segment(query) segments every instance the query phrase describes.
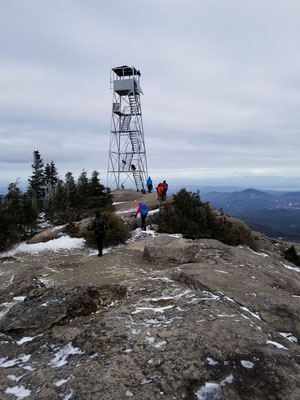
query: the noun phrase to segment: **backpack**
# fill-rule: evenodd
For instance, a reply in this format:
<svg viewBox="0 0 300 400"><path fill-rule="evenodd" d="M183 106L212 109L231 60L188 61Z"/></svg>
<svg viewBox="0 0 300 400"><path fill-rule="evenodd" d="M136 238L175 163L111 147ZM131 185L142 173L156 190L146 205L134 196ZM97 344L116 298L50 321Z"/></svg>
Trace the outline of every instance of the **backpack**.
<svg viewBox="0 0 300 400"><path fill-rule="evenodd" d="M149 214L148 213L147 205L146 204L142 204L141 207L141 215Z"/></svg>
<svg viewBox="0 0 300 400"><path fill-rule="evenodd" d="M102 234L104 234L106 232L107 228L106 222L104 220L100 219L98 220L96 220L95 225L95 231L97 235Z"/></svg>

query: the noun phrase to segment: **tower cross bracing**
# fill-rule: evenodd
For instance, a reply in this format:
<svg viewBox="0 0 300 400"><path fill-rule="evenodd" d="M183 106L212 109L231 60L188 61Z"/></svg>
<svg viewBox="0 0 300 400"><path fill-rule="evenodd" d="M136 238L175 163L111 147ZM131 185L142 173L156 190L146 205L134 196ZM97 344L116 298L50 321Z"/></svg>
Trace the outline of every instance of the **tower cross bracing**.
<svg viewBox="0 0 300 400"><path fill-rule="evenodd" d="M145 186L148 175L142 115L141 101L140 97L143 93L140 84L140 72L133 67L121 66L112 69L112 75L111 80L113 92L112 111L109 151L107 182L108 186L114 186L118 189L127 186L134 186L138 191L145 190Z"/></svg>

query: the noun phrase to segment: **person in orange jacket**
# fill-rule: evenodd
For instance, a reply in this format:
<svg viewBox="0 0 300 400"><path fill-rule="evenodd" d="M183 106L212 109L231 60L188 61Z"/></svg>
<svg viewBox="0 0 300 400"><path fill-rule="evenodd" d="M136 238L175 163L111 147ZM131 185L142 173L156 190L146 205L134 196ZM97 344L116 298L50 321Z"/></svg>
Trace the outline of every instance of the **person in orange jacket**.
<svg viewBox="0 0 300 400"><path fill-rule="evenodd" d="M163 183L159 183L157 189L158 196L158 200L163 200L164 188L165 190Z"/></svg>

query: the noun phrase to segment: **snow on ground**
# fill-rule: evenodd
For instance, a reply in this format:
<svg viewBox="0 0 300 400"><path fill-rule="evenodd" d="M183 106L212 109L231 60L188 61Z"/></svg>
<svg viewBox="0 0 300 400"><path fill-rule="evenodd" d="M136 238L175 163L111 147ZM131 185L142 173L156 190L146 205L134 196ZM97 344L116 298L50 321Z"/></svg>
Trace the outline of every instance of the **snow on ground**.
<svg viewBox="0 0 300 400"><path fill-rule="evenodd" d="M57 352L54 358L50 361L49 365L56 368L60 367L66 364L67 364L67 361L66 360L69 355L83 354L83 352L77 347L73 347L71 342L69 342L66 346Z"/></svg>
<svg viewBox="0 0 300 400"><path fill-rule="evenodd" d="M25 343L30 342L36 338L38 336L33 336L35 337L24 337L15 343L18 345L21 345Z"/></svg>
<svg viewBox="0 0 300 400"><path fill-rule="evenodd" d="M150 211L149 210L148 215L152 215L158 213L159 213L159 209L155 209Z"/></svg>
<svg viewBox="0 0 300 400"><path fill-rule="evenodd" d="M281 265L286 268L293 271L300 272L300 268L299 267L291 266L282 262L280 262Z"/></svg>
<svg viewBox="0 0 300 400"><path fill-rule="evenodd" d="M136 206L135 208L133 208L126 210L120 211L116 211L116 214L123 214L133 212L135 212L136 214L137 208Z"/></svg>
<svg viewBox="0 0 300 400"><path fill-rule="evenodd" d="M222 392L221 387L219 384L215 383L205 383L205 385L200 388L197 392L195 392L196 395L198 400L214 399L221 398Z"/></svg>
<svg viewBox="0 0 300 400"><path fill-rule="evenodd" d="M14 366L17 365L25 363L30 359L31 355L27 354L29 355L24 355L16 359L9 360L6 358L1 358L0 361L0 367L5 368L9 368Z"/></svg>
<svg viewBox="0 0 300 400"><path fill-rule="evenodd" d="M165 236L178 238L182 238L184 236L181 234L173 234L159 233L155 231L156 230L150 228L150 226L146 226L146 231L144 231L140 228L135 229L131 234L131 238L126 241L126 243L131 243L136 241L142 238L150 237Z"/></svg>
<svg viewBox="0 0 300 400"><path fill-rule="evenodd" d="M231 373L230 375L220 382L220 384L212 382L208 382L198 390L195 394L196 395L198 400L217 400L223 398L222 394L222 390L221 388L227 384L231 384L233 381L233 376Z"/></svg>
<svg viewBox="0 0 300 400"><path fill-rule="evenodd" d="M274 346L279 349L282 349L287 350L289 349L279 343L274 341L268 340L267 339L266 344L270 344Z"/></svg>
<svg viewBox="0 0 300 400"><path fill-rule="evenodd" d="M241 360L241 365L245 368L249 369L253 368L254 365L255 364L247 360Z"/></svg>
<svg viewBox="0 0 300 400"><path fill-rule="evenodd" d="M14 375L7 375L7 378L13 381L18 382L24 375L19 376L21 377L17 377Z"/></svg>
<svg viewBox="0 0 300 400"><path fill-rule="evenodd" d="M0 257L9 257L19 253L24 253L37 254L42 251L53 251L55 252L61 250L69 250L77 248L82 248L85 244L85 240L82 238L72 238L68 235L64 235L57 239L50 240L44 243L28 244L24 242L18 245L10 251L1 254Z"/></svg>
<svg viewBox="0 0 300 400"><path fill-rule="evenodd" d="M279 332L279 334L283 336L291 342L298 343L298 339L291 333Z"/></svg>
<svg viewBox="0 0 300 400"><path fill-rule="evenodd" d="M218 362L209 357L207 357L208 364L212 366L214 366L218 364Z"/></svg>
<svg viewBox="0 0 300 400"><path fill-rule="evenodd" d="M249 313L254 317L260 320L261 320L260 315L259 317L258 313L254 313L250 311L247 307L240 307L241 309Z"/></svg>
<svg viewBox="0 0 300 400"><path fill-rule="evenodd" d="M31 391L27 389L22 385L18 386L16 386L7 388L4 393L11 394L17 397L17 399L23 399L31 395Z"/></svg>
<svg viewBox="0 0 300 400"><path fill-rule="evenodd" d="M71 378L71 376L70 376L66 379L62 379L54 383L55 386L59 387L68 382Z"/></svg>

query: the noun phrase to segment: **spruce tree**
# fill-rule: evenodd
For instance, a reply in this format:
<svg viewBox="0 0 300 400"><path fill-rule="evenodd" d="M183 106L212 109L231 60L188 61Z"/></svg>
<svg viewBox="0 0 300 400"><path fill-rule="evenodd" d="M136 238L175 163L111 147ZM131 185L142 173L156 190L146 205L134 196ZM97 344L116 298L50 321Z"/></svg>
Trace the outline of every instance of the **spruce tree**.
<svg viewBox="0 0 300 400"><path fill-rule="evenodd" d="M50 185L50 165L48 162L45 167L44 173L45 177L45 183L48 188Z"/></svg>
<svg viewBox="0 0 300 400"><path fill-rule="evenodd" d="M54 162L52 160L50 164L48 163L46 164L44 172L45 176L45 182L48 191L53 191L58 181L58 173Z"/></svg>
<svg viewBox="0 0 300 400"><path fill-rule="evenodd" d="M110 202L110 199L108 195L105 190L105 188L100 182L99 176L99 172L95 170L92 173L91 179L89 180L88 189L87 208L90 210L105 209Z"/></svg>
<svg viewBox="0 0 300 400"><path fill-rule="evenodd" d="M55 224L62 224L66 222L66 193L65 186L62 180L58 180L58 181L55 188L54 194L51 200L51 204L50 211L51 216L49 219Z"/></svg>
<svg viewBox="0 0 300 400"><path fill-rule="evenodd" d="M21 221L21 217L22 213L21 208L21 191L17 186L18 182L12 183L8 186L8 193L4 198L0 206L0 251L10 247L13 244L19 241L21 237L22 226Z"/></svg>
<svg viewBox="0 0 300 400"><path fill-rule="evenodd" d="M86 204L88 196L88 179L87 174L85 170L83 170L80 175L78 179L77 189L78 197L78 205L79 209L81 209L83 213L84 216L85 214L84 210L86 209Z"/></svg>
<svg viewBox="0 0 300 400"><path fill-rule="evenodd" d="M33 154L33 162L32 167L33 171L32 175L29 179L29 187L32 191L36 199L37 205L40 212L43 208L43 202L45 194L45 177L44 166L43 161L38 150L36 150Z"/></svg>
<svg viewBox="0 0 300 400"><path fill-rule="evenodd" d="M66 205L66 209L67 215L66 215L68 222L72 221L78 217L79 217L78 206L78 198L77 187L72 173L71 172L67 172L65 176L65 185Z"/></svg>
<svg viewBox="0 0 300 400"><path fill-rule="evenodd" d="M8 249L11 244L15 243L18 239L18 233L16 229L15 230L16 226L13 219L9 213L7 211L7 205L5 204L5 200L3 200L0 204L0 251L3 251Z"/></svg>
<svg viewBox="0 0 300 400"><path fill-rule="evenodd" d="M6 196L5 195L5 200L7 205L7 209L10 215L12 215L15 219L18 225L21 217L21 211L22 205L21 207L22 198L21 191L18 187L18 182L16 182L14 183L9 184L8 188L8 192Z"/></svg>
<svg viewBox="0 0 300 400"><path fill-rule="evenodd" d="M22 236L25 238L32 235L36 230L37 227L38 211L35 200L34 200L32 192L29 189L27 192L23 194L22 199Z"/></svg>

